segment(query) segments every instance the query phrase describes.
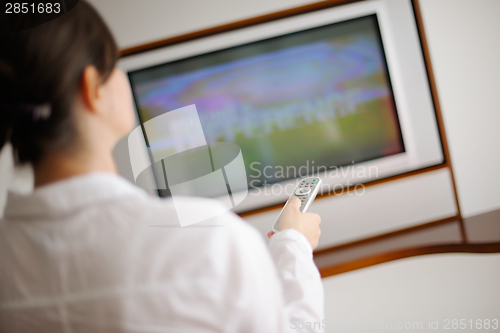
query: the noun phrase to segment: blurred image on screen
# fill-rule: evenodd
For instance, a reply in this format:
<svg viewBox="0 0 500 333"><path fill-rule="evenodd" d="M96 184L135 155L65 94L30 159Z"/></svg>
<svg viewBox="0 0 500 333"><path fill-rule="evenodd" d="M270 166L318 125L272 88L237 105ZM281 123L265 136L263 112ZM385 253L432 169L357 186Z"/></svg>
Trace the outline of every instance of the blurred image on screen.
<svg viewBox="0 0 500 333"><path fill-rule="evenodd" d="M192 104L196 105L207 142L227 141L235 143L241 148L247 172L253 185L274 183L294 176L286 173L276 175L271 172L259 176L255 170L269 166L276 170L276 166L299 168L303 166L333 168L405 152L376 15L365 17L311 29L196 56L129 73L135 100L140 119L143 123L166 112ZM184 137L176 136L148 142L150 149L175 150L182 146Z"/></svg>

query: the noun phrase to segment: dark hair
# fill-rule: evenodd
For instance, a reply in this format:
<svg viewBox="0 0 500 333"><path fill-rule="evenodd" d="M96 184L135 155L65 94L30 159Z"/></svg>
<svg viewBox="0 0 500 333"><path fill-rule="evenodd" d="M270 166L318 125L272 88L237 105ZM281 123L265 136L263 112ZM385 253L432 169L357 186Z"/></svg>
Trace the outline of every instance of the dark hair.
<svg viewBox="0 0 500 333"><path fill-rule="evenodd" d="M0 53L0 149L9 139L13 146L16 163L30 162L36 165L48 152L72 149L77 143L76 125L72 109L79 90L84 69L90 65L95 66L104 82L108 79L116 64L118 57L117 45L110 31L96 10L85 1L80 1L75 7L65 14L44 24L17 33L5 32L0 38L2 42ZM50 106L50 116L46 119L37 119L28 113L33 112L36 105Z"/></svg>

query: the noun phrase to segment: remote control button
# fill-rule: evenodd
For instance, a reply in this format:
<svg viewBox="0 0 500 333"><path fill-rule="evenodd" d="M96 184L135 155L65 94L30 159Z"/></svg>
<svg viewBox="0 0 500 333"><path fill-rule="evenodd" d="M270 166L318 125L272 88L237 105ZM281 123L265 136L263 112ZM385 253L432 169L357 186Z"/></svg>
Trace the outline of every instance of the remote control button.
<svg viewBox="0 0 500 333"><path fill-rule="evenodd" d="M295 191L296 196L297 195L306 195L310 193L311 191L311 189L309 188L300 188Z"/></svg>

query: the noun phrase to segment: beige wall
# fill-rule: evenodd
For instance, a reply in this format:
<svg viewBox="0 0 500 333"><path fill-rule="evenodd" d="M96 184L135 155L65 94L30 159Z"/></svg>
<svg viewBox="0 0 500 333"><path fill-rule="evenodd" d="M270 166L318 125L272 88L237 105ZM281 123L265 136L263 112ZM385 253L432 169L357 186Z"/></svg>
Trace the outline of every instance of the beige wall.
<svg viewBox="0 0 500 333"><path fill-rule="evenodd" d="M500 121L500 65L498 59L500 52L500 39L498 35L500 28L500 0L421 0L422 14L444 120L462 212L465 217L500 208L500 174L499 170L500 158L500 132L498 128Z"/></svg>
<svg viewBox="0 0 500 333"><path fill-rule="evenodd" d="M325 316L328 321L333 323L333 327L325 332L411 332L481 332L483 329L470 328L470 319L475 326L477 320L498 319L500 324L499 312L500 308L500 283L500 254L458 254L454 253L420 256L393 261L323 279L325 294ZM468 325L466 329L452 329L451 319L463 319ZM412 326L416 323L422 323L421 329L397 329L398 323ZM435 323L437 319L439 323L439 329L429 329L429 322ZM444 329L445 319L450 319L449 329ZM376 323L382 326L382 321L385 326L376 330ZM370 329L370 322L375 326ZM340 325L348 325L342 329ZM389 329L388 324L394 325Z"/></svg>

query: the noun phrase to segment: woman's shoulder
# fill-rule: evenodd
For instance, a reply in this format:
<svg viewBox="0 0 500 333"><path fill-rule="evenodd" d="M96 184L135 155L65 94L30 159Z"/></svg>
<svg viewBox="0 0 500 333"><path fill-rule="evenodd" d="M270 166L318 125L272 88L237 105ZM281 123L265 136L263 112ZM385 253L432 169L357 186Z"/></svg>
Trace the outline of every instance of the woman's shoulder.
<svg viewBox="0 0 500 333"><path fill-rule="evenodd" d="M179 212L179 200L170 198L164 199L152 198L138 207L133 208L129 205L130 210L140 209L149 210L139 215L146 217L141 220L124 222L131 238L129 245L135 247L135 255L146 260L138 264L143 272L149 271L159 279L169 279L174 273L171 268L175 267L184 274L193 275L205 275L210 272L226 271L238 261L238 265L247 260L257 260L269 255L263 238L256 229L231 211L224 204L212 199L192 197L186 197L181 200L183 204L198 212L196 216L208 217L192 224L183 225L179 222L185 212Z"/></svg>
<svg viewBox="0 0 500 333"><path fill-rule="evenodd" d="M140 198L128 197L116 202L116 206L110 209L117 210L122 217L116 221L121 225L134 229L138 228L147 230L141 233L148 237L162 239L166 237L175 239L174 242L195 242L199 245L214 241L222 241L222 238L227 238L229 243L241 244L243 240L250 239L257 242L262 242L263 238L255 228L232 211L228 204L214 199L198 197L181 196L162 198L150 196L146 198Z"/></svg>

